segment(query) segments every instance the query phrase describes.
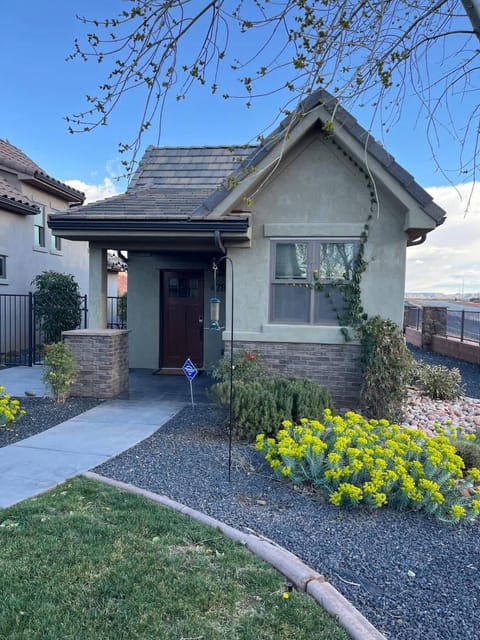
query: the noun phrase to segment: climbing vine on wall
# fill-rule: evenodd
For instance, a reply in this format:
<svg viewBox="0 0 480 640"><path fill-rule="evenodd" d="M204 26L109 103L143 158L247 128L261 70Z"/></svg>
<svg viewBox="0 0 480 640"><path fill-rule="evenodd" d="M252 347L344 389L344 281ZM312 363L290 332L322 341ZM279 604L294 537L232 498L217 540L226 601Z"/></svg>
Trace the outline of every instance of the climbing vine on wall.
<svg viewBox="0 0 480 640"><path fill-rule="evenodd" d="M333 285L341 292L342 302L341 309L337 305L333 296L327 291L326 295L336 315L342 335L347 342L352 340L351 329L358 333L368 317L363 308L361 300L361 283L363 275L369 265L365 259L365 248L369 235L370 225L377 207L378 203L373 183L368 172L329 135L330 141L356 168L365 178L369 190L370 204L369 212L361 234L358 251L354 261L352 277L348 282ZM323 289L322 283L317 279L314 286L319 289Z"/></svg>

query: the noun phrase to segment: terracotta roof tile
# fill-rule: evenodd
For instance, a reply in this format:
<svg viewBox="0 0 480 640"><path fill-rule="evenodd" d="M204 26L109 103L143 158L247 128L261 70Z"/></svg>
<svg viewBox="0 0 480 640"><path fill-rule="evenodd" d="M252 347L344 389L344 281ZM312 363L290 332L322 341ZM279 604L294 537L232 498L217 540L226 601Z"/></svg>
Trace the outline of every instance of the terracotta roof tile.
<svg viewBox="0 0 480 640"><path fill-rule="evenodd" d="M1 176L0 177L0 197L2 197L12 201L14 203L19 203L27 206L32 208L32 212L38 211L38 207L27 197L18 189Z"/></svg>

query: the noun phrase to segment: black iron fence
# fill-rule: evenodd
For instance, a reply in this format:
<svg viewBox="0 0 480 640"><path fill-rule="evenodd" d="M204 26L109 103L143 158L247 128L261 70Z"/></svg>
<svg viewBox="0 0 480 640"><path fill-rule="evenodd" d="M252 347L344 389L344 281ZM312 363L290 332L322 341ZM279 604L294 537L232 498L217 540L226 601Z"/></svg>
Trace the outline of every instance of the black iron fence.
<svg viewBox="0 0 480 640"><path fill-rule="evenodd" d="M447 337L452 337L460 340L461 341L468 341L480 343L480 311L470 311L464 310L458 311L447 309Z"/></svg>
<svg viewBox="0 0 480 640"><path fill-rule="evenodd" d="M79 296L73 309L71 303L67 305L61 298L57 298L53 295L49 298L48 313L46 312L44 301L37 300L34 293L26 294L0 294L0 365L8 366L41 364L43 362L44 344L52 341L52 315L56 318L56 323L60 330L83 328L87 327L87 296ZM61 323L68 317L68 326Z"/></svg>
<svg viewBox="0 0 480 640"><path fill-rule="evenodd" d="M420 330L422 325L423 318L422 307L413 307L405 307L405 324L406 326Z"/></svg>
<svg viewBox="0 0 480 640"><path fill-rule="evenodd" d="M127 297L125 293L124 295L119 297L107 296L107 324L108 328L119 329L127 329Z"/></svg>
<svg viewBox="0 0 480 640"><path fill-rule="evenodd" d="M446 337L471 342L480 343L480 311L458 310L446 309ZM405 307L405 326L413 328L421 331L423 319L423 311L421 307Z"/></svg>

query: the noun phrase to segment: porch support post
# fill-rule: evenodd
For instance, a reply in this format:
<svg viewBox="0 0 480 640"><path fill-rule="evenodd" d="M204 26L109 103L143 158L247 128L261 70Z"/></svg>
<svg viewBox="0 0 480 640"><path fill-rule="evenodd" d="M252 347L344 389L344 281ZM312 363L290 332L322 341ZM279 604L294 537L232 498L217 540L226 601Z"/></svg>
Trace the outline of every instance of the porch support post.
<svg viewBox="0 0 480 640"><path fill-rule="evenodd" d="M89 329L103 329L107 328L107 250L90 244L89 251L89 288L88 311L88 323Z"/></svg>

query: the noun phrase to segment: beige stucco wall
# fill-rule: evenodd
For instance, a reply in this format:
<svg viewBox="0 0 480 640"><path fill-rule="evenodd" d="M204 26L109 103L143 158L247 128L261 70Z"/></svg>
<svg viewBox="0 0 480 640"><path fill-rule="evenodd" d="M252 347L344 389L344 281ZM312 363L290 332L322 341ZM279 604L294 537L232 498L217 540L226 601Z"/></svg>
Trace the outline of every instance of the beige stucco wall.
<svg viewBox="0 0 480 640"><path fill-rule="evenodd" d="M313 134L310 138L300 143L285 159L282 166L276 170L266 186L255 197L253 207L253 237L251 249L233 248L228 252L235 264L235 340L336 343L344 342L338 327L274 324L269 322L270 237L324 237L359 236L370 212L370 192L365 174L330 141L320 134ZM401 325L403 318L406 236L403 230L405 218L402 206L379 187L379 209L370 224L370 233L364 254L369 266L362 279L362 295L365 311L371 315L378 314L391 319Z"/></svg>
<svg viewBox="0 0 480 640"><path fill-rule="evenodd" d="M160 307L160 291L161 271L167 269L188 269L204 271L204 366L208 368L221 357L223 348L221 332L208 330L209 320L209 300L213 296L212 255L204 254L192 255L188 253L173 255L158 253L140 253L130 251L128 267L128 316L130 368L159 368L161 360L160 347L160 322L161 318ZM218 293L218 297L223 299L223 293ZM223 303L221 307L223 312L225 306Z"/></svg>
<svg viewBox="0 0 480 640"><path fill-rule="evenodd" d="M233 259L235 274L235 301L234 340L246 342L280 342L332 344L344 344L344 339L337 326L275 324L269 322L270 272L270 246L272 237L359 237L371 211L371 193L366 174L330 140L317 132L304 139L288 154L261 191L254 196L252 220L253 231L251 248L228 248L228 255ZM370 235L364 251L368 267L362 278L362 297L365 310L369 315L379 314L402 325L405 270L406 236L404 231L406 207L386 191L379 180L376 185L379 207L370 223ZM205 273L205 321L208 325L208 301L211 296L211 269L212 255L187 253L175 255L129 252L128 327L130 331L130 367L155 368L159 366L160 338L160 273L162 269L177 268L203 269ZM220 334L205 331L204 352L207 367L222 354ZM227 303L221 306L227 315L223 339L230 340L230 268L227 267Z"/></svg>
<svg viewBox="0 0 480 640"><path fill-rule="evenodd" d="M0 209L0 255L7 255L7 280L0 280L0 293L24 294L33 289L30 284L33 278L43 271L52 270L73 275L78 283L82 294L88 293L88 243L62 240L62 247L60 253L51 248L51 232L45 219L45 247L34 247L34 216L15 213ZM46 217L51 213L67 209L65 201L43 192L29 185L22 185L24 194L34 202L45 206Z"/></svg>

